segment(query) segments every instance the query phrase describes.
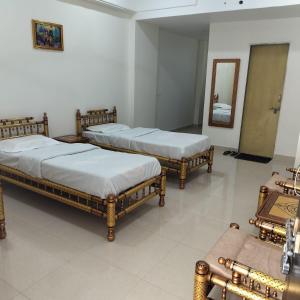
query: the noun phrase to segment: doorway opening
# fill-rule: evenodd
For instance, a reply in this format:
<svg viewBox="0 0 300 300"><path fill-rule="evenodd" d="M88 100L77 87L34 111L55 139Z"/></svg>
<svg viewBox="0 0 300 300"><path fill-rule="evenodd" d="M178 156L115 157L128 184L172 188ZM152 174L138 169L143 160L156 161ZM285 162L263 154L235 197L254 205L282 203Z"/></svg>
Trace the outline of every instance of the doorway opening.
<svg viewBox="0 0 300 300"><path fill-rule="evenodd" d="M202 127L203 111L205 94L206 72L208 49L208 39L199 39L160 28L159 33L158 62L157 89L156 114L156 127L161 129L182 132L200 134L202 133Z"/></svg>

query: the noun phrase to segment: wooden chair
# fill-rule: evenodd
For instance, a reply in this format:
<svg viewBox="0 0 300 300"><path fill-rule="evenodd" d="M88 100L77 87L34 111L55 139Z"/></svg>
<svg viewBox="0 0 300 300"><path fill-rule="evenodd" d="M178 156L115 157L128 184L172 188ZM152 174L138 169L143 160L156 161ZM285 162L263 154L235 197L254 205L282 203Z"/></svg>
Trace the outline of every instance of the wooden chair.
<svg viewBox="0 0 300 300"><path fill-rule="evenodd" d="M252 268L248 266L233 260L220 257L218 260L219 264L225 267L225 269L230 270L231 274L231 278L229 279L223 276L217 274L211 271L209 264L204 261L199 261L196 263L194 284L194 300L204 300L209 299L208 294L212 285L219 286L222 290L221 300L225 300L229 294L234 295L236 299L265 300L270 299L282 299L282 294L288 290L288 283L284 280L274 278L268 274Z"/></svg>
<svg viewBox="0 0 300 300"><path fill-rule="evenodd" d="M267 197L268 193L275 191L282 193L288 194L295 195L294 190L294 183L296 176L297 172L297 168L287 168L286 171L291 173L291 178L282 176L277 172L273 172L271 177L262 187L261 185L259 194L258 203L258 209L261 207L264 202L265 198ZM298 175L297 181L299 181L300 179L300 175ZM300 191L300 185L297 189L297 186L296 189Z"/></svg>
<svg viewBox="0 0 300 300"><path fill-rule="evenodd" d="M196 265L194 283L194 300L206 300L213 286L220 287L222 292L221 299L224 300L230 295L230 299L269 300L273 299L292 300L300 300L300 206L298 206L295 218L289 220L286 224L285 228L279 230L275 233L285 237L286 242L283 248L271 242L262 241L246 233L241 232L238 225L233 223L230 227L217 242L210 252L205 261L198 261ZM208 262L211 258L220 253L230 254L232 258L228 258L218 257L218 265L215 260ZM260 224L264 225L266 230L270 230L267 224ZM273 227L269 233L273 233L274 229ZM272 247L272 253L269 252Z"/></svg>
<svg viewBox="0 0 300 300"><path fill-rule="evenodd" d="M271 236L274 234L279 235L284 239L286 232L285 228L280 226L275 226L266 223L258 225L264 226L266 237L264 241L255 236L239 230L239 225L234 223L230 224L230 228L223 234L209 252L204 261L199 261L196 265L194 295L194 300L198 300L209 299L208 295L213 286L218 286L222 288L222 299L226 299L227 292L231 292L245 299L267 299L271 296L276 299L281 299L281 294L286 288L285 278L280 271L280 264L282 253L282 245L271 242ZM230 259L225 259L222 257L230 257Z"/></svg>

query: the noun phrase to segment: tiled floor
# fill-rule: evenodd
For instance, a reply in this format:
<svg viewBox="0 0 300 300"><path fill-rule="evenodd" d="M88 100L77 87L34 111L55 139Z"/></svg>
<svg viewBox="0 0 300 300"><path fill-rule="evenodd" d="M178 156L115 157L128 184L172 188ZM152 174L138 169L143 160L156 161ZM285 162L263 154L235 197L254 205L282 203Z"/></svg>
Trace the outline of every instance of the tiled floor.
<svg viewBox="0 0 300 300"><path fill-rule="evenodd" d="M202 258L231 221L237 222L246 230L253 230L247 222L254 214L256 208L259 185L265 182L273 170L283 171L286 166L291 166L293 161L289 159L274 160L268 165L236 160L231 157L224 157L221 150L216 150L213 174L207 174L204 169L194 175L187 183L186 190L182 191L177 189L177 182L175 178L169 178L166 202L166 207L159 208L156 201L145 205L121 221L117 229L116 241L112 243L106 242L104 221L48 199L5 184L5 200L8 236L6 240L0 241L0 300L26 300L24 299L43 300L55 299L60 300L107 300L111 299L142 300L192 299L194 263Z"/></svg>

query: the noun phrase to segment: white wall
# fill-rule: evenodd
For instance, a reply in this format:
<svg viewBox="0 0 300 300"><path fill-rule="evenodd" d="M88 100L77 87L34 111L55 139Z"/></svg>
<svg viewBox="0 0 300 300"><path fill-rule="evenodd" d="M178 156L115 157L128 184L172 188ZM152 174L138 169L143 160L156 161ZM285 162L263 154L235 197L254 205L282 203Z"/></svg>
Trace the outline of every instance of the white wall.
<svg viewBox="0 0 300 300"><path fill-rule="evenodd" d="M196 92L194 122L195 125L202 125L203 119L203 114L205 98L205 93L206 77L207 67L208 45L208 41L199 41L198 52L198 64L197 68L196 85Z"/></svg>
<svg viewBox="0 0 300 300"><path fill-rule="evenodd" d="M158 48L158 36L159 30L157 26L155 25L142 22L136 22L135 27L135 45L134 76L134 98L132 102L134 105L134 110L133 114L134 118L133 126L151 127L155 127L156 111L156 102L157 80L157 70Z"/></svg>
<svg viewBox="0 0 300 300"><path fill-rule="evenodd" d="M210 27L210 34L205 106L204 110L203 127L204 133L210 136L213 144L234 148L238 148L239 142L243 108L245 93L250 49L250 45L268 43L284 43L289 42L290 46L285 84L280 115L278 131L275 150L275 154L294 156L296 152L297 143L300 130L300 124L299 120L300 110L300 103L299 99L300 91L299 79L300 61L300 37L299 33L300 23L300 18L286 19L224 23L213 23ZM233 129L229 129L213 127L208 127L208 116L210 96L212 68L213 58L241 58L241 63L235 120L235 124Z"/></svg>
<svg viewBox="0 0 300 300"><path fill-rule="evenodd" d="M170 8L185 6L194 5L196 4L197 0L146 0L124 0L123 3L129 8L136 11L155 10ZM118 1L121 2L120 0Z"/></svg>
<svg viewBox="0 0 300 300"><path fill-rule="evenodd" d="M193 124L194 120L195 98L195 90L197 63L198 47L198 40L172 33L164 30L160 30L159 39L158 77L157 102L157 110L156 126L162 129L172 130Z"/></svg>
<svg viewBox="0 0 300 300"><path fill-rule="evenodd" d="M113 6L117 6L125 8L131 10L135 11L156 10L170 8L185 6L194 5L197 3L197 0L102 0L92 0L101 3L108 4L112 4Z"/></svg>
<svg viewBox="0 0 300 300"><path fill-rule="evenodd" d="M300 0L245 0L241 6L238 0L232 0L228 1L220 0L197 0L193 6L188 0L175 0L173 7L167 8L162 9L163 4L157 5L157 2L164 2L157 0L153 1L149 0L144 0L141 2L155 2L157 9L146 11L141 11L136 14L135 18L138 20L143 20L155 18L175 16L191 15L208 13L223 12L254 9L262 8L283 7L281 6L300 5ZM185 5L177 5L176 6L177 2L186 3ZM127 0L135 2L134 1L138 2L142 0ZM172 0L165 0L165 2L172 2Z"/></svg>
<svg viewBox="0 0 300 300"><path fill-rule="evenodd" d="M25 1L11 0L1 0L0 5L0 17L2 29L0 33L1 46L0 51L0 80L1 84L0 93L0 117L30 116L41 117L42 112L48 112L50 124L50 134L53 136L75 132L75 111L78 107L83 111L90 108L118 106L120 121L127 123L129 118L128 113L128 42L129 20L120 17L54 0L29 0ZM41 20L59 23L64 25L64 32L65 52L58 52L33 49L32 43L31 22L32 18Z"/></svg>

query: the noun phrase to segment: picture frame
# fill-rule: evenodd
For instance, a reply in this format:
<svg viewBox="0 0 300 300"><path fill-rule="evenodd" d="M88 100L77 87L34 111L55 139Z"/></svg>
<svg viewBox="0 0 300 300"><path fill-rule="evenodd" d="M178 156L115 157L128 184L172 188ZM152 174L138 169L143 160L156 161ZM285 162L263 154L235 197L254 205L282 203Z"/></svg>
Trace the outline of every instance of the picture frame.
<svg viewBox="0 0 300 300"><path fill-rule="evenodd" d="M58 51L64 51L63 27L63 25L58 24L54 23L41 21L32 19L32 24L33 46L33 47L37 49L42 49Z"/></svg>

